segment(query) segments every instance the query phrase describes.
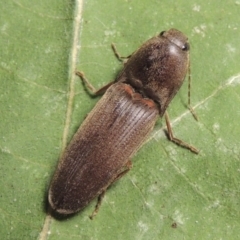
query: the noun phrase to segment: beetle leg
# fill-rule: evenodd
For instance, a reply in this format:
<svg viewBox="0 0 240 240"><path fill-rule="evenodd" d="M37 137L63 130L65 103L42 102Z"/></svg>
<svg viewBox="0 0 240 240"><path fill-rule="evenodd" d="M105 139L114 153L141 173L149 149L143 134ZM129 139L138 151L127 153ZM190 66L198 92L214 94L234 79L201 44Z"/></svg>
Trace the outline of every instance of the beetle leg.
<svg viewBox="0 0 240 240"><path fill-rule="evenodd" d="M115 44L113 43L112 42L111 46L114 53L114 54L118 60L124 63L126 63L128 59L132 56L132 54L126 57L121 56L117 50Z"/></svg>
<svg viewBox="0 0 240 240"><path fill-rule="evenodd" d="M80 71L75 71L76 75L80 77L88 90L89 90L92 95L99 95L104 93L111 85L115 83L115 81L113 81L109 83L97 90L95 88L85 76L85 74L84 73ZM114 43L112 43L111 46L114 53L114 54L118 60L124 63L126 63L128 59L132 56L132 54L126 57L121 56L118 52Z"/></svg>
<svg viewBox="0 0 240 240"><path fill-rule="evenodd" d="M83 72L79 71L76 71L76 75L80 77L85 85L88 91L93 95L100 95L104 93L111 85L115 83L114 81L113 81L109 83L97 90L95 88L85 76Z"/></svg>
<svg viewBox="0 0 240 240"><path fill-rule="evenodd" d="M167 111L165 113L165 117L166 123L168 134L169 140L180 146L188 149L194 153L196 154L200 153L198 152L200 151L193 146L173 136L173 134L169 118Z"/></svg>
<svg viewBox="0 0 240 240"><path fill-rule="evenodd" d="M94 210L90 216L89 217L92 221L93 219L97 214L101 205L102 201L103 198L106 192L106 190L105 190L98 196L97 203Z"/></svg>
<svg viewBox="0 0 240 240"><path fill-rule="evenodd" d="M123 168L122 170L112 182L110 185L117 181L127 173L132 167L132 162L129 160Z"/></svg>
<svg viewBox="0 0 240 240"><path fill-rule="evenodd" d="M117 175L109 185L107 188L108 188L115 182L125 175L132 167L132 162L129 160L123 168L121 172ZM97 203L93 212L90 216L89 216L91 220L96 216L98 212L102 202L102 198L103 199L107 189L103 190L102 192L98 197Z"/></svg>

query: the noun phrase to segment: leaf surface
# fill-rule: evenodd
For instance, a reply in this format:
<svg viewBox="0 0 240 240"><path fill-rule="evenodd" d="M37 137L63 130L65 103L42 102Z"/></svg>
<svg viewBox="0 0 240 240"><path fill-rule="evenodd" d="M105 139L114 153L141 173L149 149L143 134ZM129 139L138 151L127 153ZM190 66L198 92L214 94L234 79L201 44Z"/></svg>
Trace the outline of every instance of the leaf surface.
<svg viewBox="0 0 240 240"><path fill-rule="evenodd" d="M0 3L2 11L0 19L0 49L1 54L0 71L0 101L1 105L0 146L1 162L0 169L1 181L0 210L1 214L0 229L2 239L104 239L238 239L240 226L239 188L240 176L239 172L240 98L240 82L239 59L240 53L239 10L240 6L237 1L192 3L191 1L83 1L48 1L34 2L21 0L16 1ZM46 194L53 173L62 150L99 98L91 98L73 72L78 69L83 71L97 89L114 79L122 66L113 55L110 45L114 42L122 56L128 56L150 37L170 28L177 28L189 37L191 48L192 104L199 118L197 123L186 108L187 98L187 81L172 102L168 110L175 135L200 149L200 154L196 155L169 142L163 132L164 122L159 121L145 144L132 160L133 166L132 170L108 190L98 214L92 222L88 217L95 207L96 200L74 217L60 221L49 216L46 212Z"/></svg>

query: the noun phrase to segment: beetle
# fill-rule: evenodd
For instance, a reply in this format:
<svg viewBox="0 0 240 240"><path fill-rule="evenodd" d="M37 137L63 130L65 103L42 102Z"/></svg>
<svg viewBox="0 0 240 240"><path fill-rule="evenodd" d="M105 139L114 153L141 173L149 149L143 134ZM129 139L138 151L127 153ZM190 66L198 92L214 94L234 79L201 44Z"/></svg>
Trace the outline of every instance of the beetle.
<svg viewBox="0 0 240 240"><path fill-rule="evenodd" d="M131 159L146 139L153 128L159 116L162 118L169 104L181 86L187 73L189 66L189 45L187 37L181 32L175 29L171 29L161 33L145 42L139 49L129 56L122 69L114 82L107 85L106 92L86 118L76 133L60 159L57 169L50 184L48 200L52 209L61 214L72 214L77 212L84 208L91 201L98 196L102 196L110 185L125 174L131 167ZM182 146L188 148L193 152L198 153L197 149L178 139L173 137L169 120L166 114L166 119L169 137L173 141ZM77 74L86 82L84 75L78 72Z"/></svg>

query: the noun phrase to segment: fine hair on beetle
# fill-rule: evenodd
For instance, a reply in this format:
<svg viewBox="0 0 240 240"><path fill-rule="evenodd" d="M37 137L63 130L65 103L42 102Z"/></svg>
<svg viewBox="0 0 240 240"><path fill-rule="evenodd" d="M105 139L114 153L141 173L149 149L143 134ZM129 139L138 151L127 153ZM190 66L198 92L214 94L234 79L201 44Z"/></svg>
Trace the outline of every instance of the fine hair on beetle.
<svg viewBox="0 0 240 240"><path fill-rule="evenodd" d="M94 198L99 197L97 205L92 215L92 217L96 214L100 205L100 201L108 187L129 171L132 166L131 159L149 135L153 128L158 118L165 116L168 136L171 141L195 153L199 153L197 149L179 139L174 137L171 127L170 121L166 110L169 104L180 88L189 69L189 45L187 37L181 32L175 29L171 29L161 33L147 41L125 60L123 68L114 81L108 84L97 91L94 88L86 78L82 72L75 73L81 77L86 86L95 94L106 92L85 119L68 145L59 161L58 166L51 182L48 195L48 201L53 211L64 215L73 214L81 210L89 204ZM121 58L115 49L113 44L115 55L119 58ZM188 100L189 106L192 113L194 113Z"/></svg>

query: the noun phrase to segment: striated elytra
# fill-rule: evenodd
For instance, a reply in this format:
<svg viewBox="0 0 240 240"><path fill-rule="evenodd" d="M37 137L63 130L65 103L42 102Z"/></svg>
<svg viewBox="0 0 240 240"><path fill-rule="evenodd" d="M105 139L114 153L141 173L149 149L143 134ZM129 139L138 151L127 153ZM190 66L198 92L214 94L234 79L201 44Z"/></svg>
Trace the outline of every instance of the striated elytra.
<svg viewBox="0 0 240 240"><path fill-rule="evenodd" d="M60 160L56 171L51 182L48 199L52 209L61 214L72 214L84 208L88 203L101 194L116 180L129 170L131 166L130 160L142 144L153 128L159 116L163 116L169 104L181 86L187 73L189 64L189 44L186 36L181 32L175 29L170 29L169 31L163 32L147 41L136 51L130 56L124 65L124 67L114 82L108 89L84 121L71 141Z"/></svg>

